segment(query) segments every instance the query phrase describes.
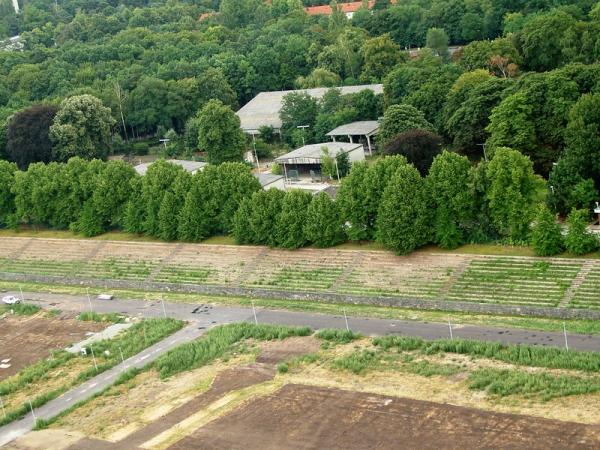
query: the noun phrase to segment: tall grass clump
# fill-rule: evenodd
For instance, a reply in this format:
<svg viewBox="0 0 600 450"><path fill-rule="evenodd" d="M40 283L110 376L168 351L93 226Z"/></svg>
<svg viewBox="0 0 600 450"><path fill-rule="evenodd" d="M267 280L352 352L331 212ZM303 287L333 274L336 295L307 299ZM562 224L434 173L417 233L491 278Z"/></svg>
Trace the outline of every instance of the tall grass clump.
<svg viewBox="0 0 600 450"><path fill-rule="evenodd" d="M371 350L363 350L361 351L352 353L348 355L339 358L332 361L332 366L334 369L350 371L355 374L359 375L363 373L368 369L374 369L379 363L379 359L377 353Z"/></svg>
<svg viewBox="0 0 600 450"><path fill-rule="evenodd" d="M449 340L426 341L416 338L408 338L397 336L388 336L374 339L374 344L385 350L395 348L401 351L408 351L419 350L426 354L444 353L454 353L497 360L517 365L558 369L568 369L595 372L600 371L600 353L590 352L567 351L563 349L532 346L523 344L518 345L457 339Z"/></svg>
<svg viewBox="0 0 600 450"><path fill-rule="evenodd" d="M500 397L515 395L520 395L527 398L538 397L545 402L554 398L600 392L600 379L580 377L568 375L553 375L546 373L532 373L516 370L508 370L487 368L474 371L469 377L470 388L474 390L485 390L490 394Z"/></svg>
<svg viewBox="0 0 600 450"><path fill-rule="evenodd" d="M316 333L316 337L323 340L333 343L340 344L347 344L362 337L361 333L355 333L350 330L334 329L323 329Z"/></svg>
<svg viewBox="0 0 600 450"><path fill-rule="evenodd" d="M103 323L123 323L125 319L123 315L116 313L110 313L102 314L95 312L85 311L80 313L77 317L78 320L83 321Z"/></svg>
<svg viewBox="0 0 600 450"><path fill-rule="evenodd" d="M264 341L287 338L293 336L306 336L312 334L309 327L293 327L269 325L256 325L248 323L236 323L217 327L208 331L202 339L181 345L170 351L156 360L155 365L162 379L184 371L201 367L224 355L233 344L245 339L254 339Z"/></svg>
<svg viewBox="0 0 600 450"><path fill-rule="evenodd" d="M19 303L12 305L3 305L5 304L0 305L0 314L6 312L11 312L16 315L25 316L30 316L37 313L42 309L38 306L33 304L27 303Z"/></svg>

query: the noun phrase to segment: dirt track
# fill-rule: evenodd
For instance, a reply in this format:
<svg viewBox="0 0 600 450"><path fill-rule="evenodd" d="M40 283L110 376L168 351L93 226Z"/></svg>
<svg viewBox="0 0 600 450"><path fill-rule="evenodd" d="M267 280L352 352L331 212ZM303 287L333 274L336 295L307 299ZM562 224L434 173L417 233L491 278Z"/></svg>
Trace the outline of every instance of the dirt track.
<svg viewBox="0 0 600 450"><path fill-rule="evenodd" d="M70 344L85 339L85 333L102 330L106 326L98 323L78 321L65 315L49 318L45 317L41 314L28 317L7 315L0 319L0 360L9 359L11 366L6 369L0 369L0 381L16 373L24 367L40 359L49 356L52 350L64 348Z"/></svg>
<svg viewBox="0 0 600 450"><path fill-rule="evenodd" d="M299 385L286 385L275 395L264 397L249 403L200 429L171 447L170 450L213 449L273 450L312 449L506 449L596 449L600 447L600 427L514 415L493 413L467 408L400 398L378 396L369 394Z"/></svg>

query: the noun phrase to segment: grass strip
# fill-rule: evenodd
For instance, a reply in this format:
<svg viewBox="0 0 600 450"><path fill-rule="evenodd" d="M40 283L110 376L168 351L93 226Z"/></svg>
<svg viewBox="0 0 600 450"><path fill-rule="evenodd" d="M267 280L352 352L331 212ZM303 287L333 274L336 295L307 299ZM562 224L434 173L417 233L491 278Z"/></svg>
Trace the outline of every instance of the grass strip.
<svg viewBox="0 0 600 450"><path fill-rule="evenodd" d="M579 395L600 392L600 379L581 377L569 375L553 375L546 373L533 373L516 370L507 370L486 368L476 370L469 375L469 387L474 390L485 390L489 394L500 398L509 396L518 395L528 398L539 398L543 401L548 401L556 398L574 395Z"/></svg>
<svg viewBox="0 0 600 450"><path fill-rule="evenodd" d="M555 348L550 348L521 344L517 345L457 339L449 340L426 341L418 338L408 338L397 336L387 336L373 339L373 344L384 350L396 349L400 351L409 351L420 350L423 354L454 353L496 360L522 366L578 370L590 372L600 372L600 353L571 351Z"/></svg>
<svg viewBox="0 0 600 450"><path fill-rule="evenodd" d="M183 344L171 350L157 359L154 364L163 379L181 372L201 367L224 355L230 347L236 343L245 339L254 339L262 341L281 339L293 336L307 336L312 333L309 327L293 327L269 325L257 325L246 323L237 323L212 328L199 340Z"/></svg>
<svg viewBox="0 0 600 450"><path fill-rule="evenodd" d="M77 320L83 321L103 323L114 323L112 324L123 323L125 320L125 316L117 313L99 313L87 311L83 311L77 316Z"/></svg>

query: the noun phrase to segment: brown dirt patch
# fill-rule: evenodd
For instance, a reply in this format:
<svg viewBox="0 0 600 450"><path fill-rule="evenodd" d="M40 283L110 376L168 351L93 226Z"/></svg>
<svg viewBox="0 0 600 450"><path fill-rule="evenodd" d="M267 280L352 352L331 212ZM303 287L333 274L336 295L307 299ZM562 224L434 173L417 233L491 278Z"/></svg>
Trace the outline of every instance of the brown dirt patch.
<svg viewBox="0 0 600 450"><path fill-rule="evenodd" d="M321 341L313 336L305 337L292 337L282 340L267 341L260 345L260 352L256 360L259 363L272 364L276 364L289 359L299 356L315 352L319 350L321 345Z"/></svg>
<svg viewBox="0 0 600 450"><path fill-rule="evenodd" d="M517 415L496 413L436 403L333 389L295 385L286 385L274 395L259 398L212 422L170 447L174 450L209 449L280 450L324 448L329 449L489 449L493 448L514 449L591 449L600 447L600 427Z"/></svg>
<svg viewBox="0 0 600 450"><path fill-rule="evenodd" d="M0 318L0 360L9 359L11 366L6 369L0 369L0 381L5 379L17 373L24 367L42 358L49 356L53 350L66 348L69 344L86 339L86 332L95 332L102 329L107 325L98 323L79 321L68 315L64 314L51 318L47 317L42 313L31 316L14 316L7 314Z"/></svg>

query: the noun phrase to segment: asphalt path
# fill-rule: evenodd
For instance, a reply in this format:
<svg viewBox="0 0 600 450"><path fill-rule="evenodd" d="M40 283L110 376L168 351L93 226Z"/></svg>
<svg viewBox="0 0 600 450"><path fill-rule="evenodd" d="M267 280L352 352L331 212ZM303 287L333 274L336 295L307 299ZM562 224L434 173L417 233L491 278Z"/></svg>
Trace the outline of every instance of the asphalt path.
<svg viewBox="0 0 600 450"><path fill-rule="evenodd" d="M600 351L600 336L573 334L566 334L559 332L548 332L458 324L367 318L339 315L333 315L275 310L220 306L208 304L191 304L129 299L101 300L86 296L38 293L24 293L25 301L37 304L44 308L54 308L72 312L93 311L100 313L119 313L134 317L146 318L166 316L188 321L190 325L120 364L75 388L43 406L34 410L35 418L49 419L79 402L101 391L112 384L120 374L133 367L142 367L177 345L197 339L208 329L214 326L241 321L284 325L308 326L315 330L326 328L347 328L371 336L396 335L414 336L430 340L449 337L516 344L525 344L556 347L584 351ZM23 419L0 428L0 447L31 430L36 420L31 413Z"/></svg>
<svg viewBox="0 0 600 450"><path fill-rule="evenodd" d="M182 320L202 322L202 326L211 326L242 321L254 321L254 312L258 323L265 323L286 325L309 326L316 330L326 328L346 328L346 320L341 309L339 315L335 315L277 310L245 308L200 304L176 303L127 299L119 299L104 301L92 297L72 295L37 293L24 293L26 301L35 303L45 308L54 308L77 312L91 310L101 313L114 312L136 317L159 317L165 315ZM354 331L373 336L380 336L393 334L420 337L429 340L452 337L457 338L500 342L510 344L525 344L556 347L584 351L600 351L600 336L576 334L567 333L567 341L563 332L550 332L500 327L489 327L478 325L367 318L347 316L348 327Z"/></svg>

